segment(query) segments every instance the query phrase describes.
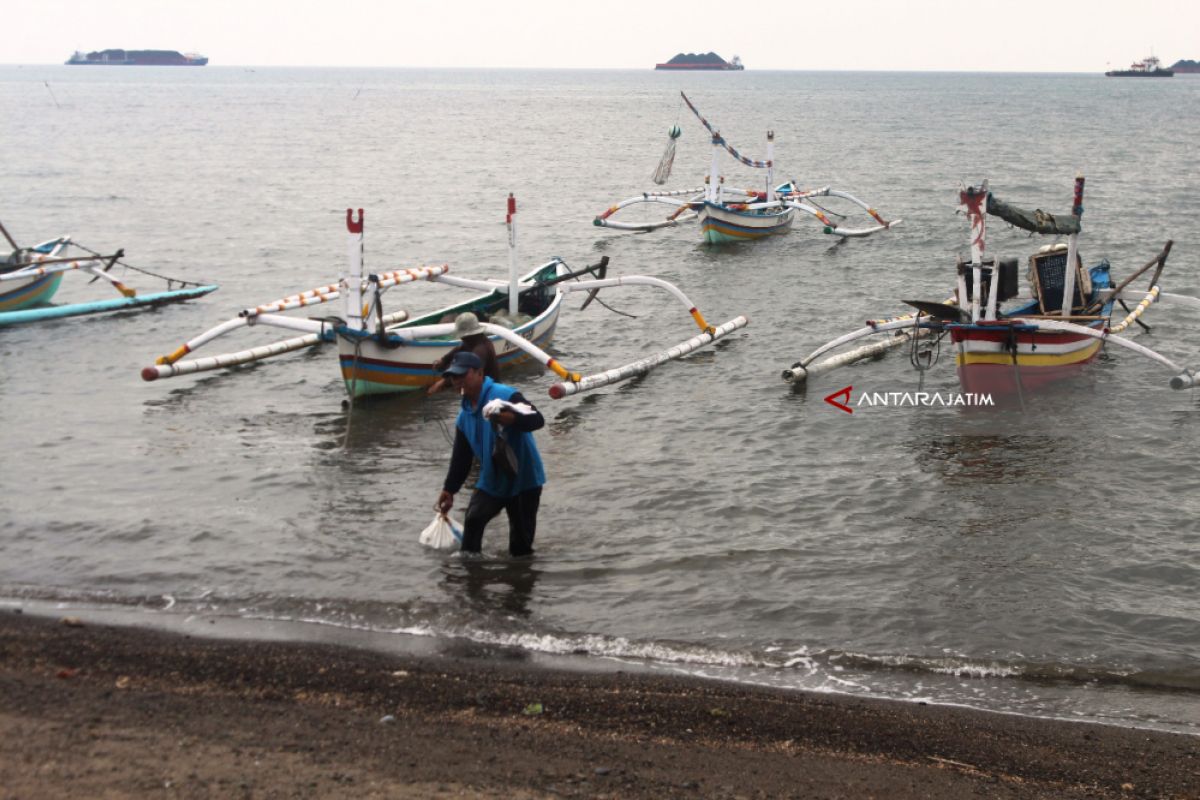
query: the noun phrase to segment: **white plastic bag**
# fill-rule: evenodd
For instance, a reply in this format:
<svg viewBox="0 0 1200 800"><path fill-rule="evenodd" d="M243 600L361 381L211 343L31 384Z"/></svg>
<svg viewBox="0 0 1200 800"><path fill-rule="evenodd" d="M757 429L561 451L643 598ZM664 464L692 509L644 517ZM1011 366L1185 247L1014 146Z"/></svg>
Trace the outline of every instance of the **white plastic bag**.
<svg viewBox="0 0 1200 800"><path fill-rule="evenodd" d="M419 539L420 544L437 549L452 549L461 545L463 532L461 524L444 514L438 513L434 519L421 533Z"/></svg>

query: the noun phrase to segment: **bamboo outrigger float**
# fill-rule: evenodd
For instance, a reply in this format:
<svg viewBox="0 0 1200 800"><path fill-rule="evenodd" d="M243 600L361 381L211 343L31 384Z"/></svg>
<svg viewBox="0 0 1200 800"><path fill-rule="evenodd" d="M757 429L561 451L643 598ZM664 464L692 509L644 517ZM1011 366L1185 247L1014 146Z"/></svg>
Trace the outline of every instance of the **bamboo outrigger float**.
<svg viewBox="0 0 1200 800"><path fill-rule="evenodd" d="M882 354L888 350L908 343L915 367L927 369L941 340L948 335L953 346L960 384L967 393L1022 397L1024 392L1072 375L1095 358L1103 344L1112 343L1158 362L1173 372L1169 385L1176 390L1196 386L1196 373L1120 334L1132 324L1144 325L1140 319L1153 303L1165 300L1200 309L1200 299L1162 291L1159 281L1173 242L1146 264L1118 284L1113 284L1106 259L1086 271L1078 255L1077 240L1082 224L1084 178L1076 178L1072 214L1055 216L1038 210L1031 213L1007 204L992 195L986 183L963 190L959 195L971 225L971 261L958 260L955 293L944 302L906 301L916 312L886 320L868 321L865 326L831 341L783 371L782 378L789 383L802 384L824 372ZM1067 241L1041 247L1029 259L1031 297L1018 298L1017 259L998 259L985 253L986 214L997 216L1018 228L1043 235L1066 235ZM882 334L887 339L820 361L826 354L853 341ZM1118 323L1111 324L1113 303L1120 303L1127 313ZM1145 290L1131 289L1132 282L1153 269ZM921 345L919 338L934 339ZM1131 310L1126 301L1137 303Z"/></svg>
<svg viewBox="0 0 1200 800"><path fill-rule="evenodd" d="M775 186L774 131L767 133L767 156L765 160L750 159L731 146L681 91L682 99L711 135L712 155L709 174L703 186L685 190L651 191L619 202L595 218L592 224L618 230L646 232L698 219L706 243L714 244L750 240L788 232L797 211L812 217L820 223L824 232L846 238L867 236L899 224L901 220L886 221L874 208L851 194L827 187L803 191L795 180ZM718 168L722 150L748 167L767 171L763 191L726 186ZM665 204L675 209L664 220L640 223L620 221L612 218L619 211L643 203ZM839 198L859 207L875 222L858 228L834 220L845 216L819 206L817 198ZM680 137L680 127L674 126L669 130L670 144L655 176L655 183L663 183L669 175L674 156L674 141Z"/></svg>
<svg viewBox="0 0 1200 800"><path fill-rule="evenodd" d="M1 224L0 232L13 251L0 262L0 326L178 302L202 296L217 289L217 285L203 285L156 275L123 263L124 250L107 255L101 255L75 244L69 236L61 236L27 248L19 246ZM121 294L120 298L62 305L50 305L50 301L58 290L65 274L72 271L81 271L110 284ZM112 275L110 271L116 264L167 282L168 291L141 294ZM85 251L85 256L67 256L71 247Z"/></svg>
<svg viewBox="0 0 1200 800"><path fill-rule="evenodd" d="M711 326L689 298L673 284L650 276L607 277L607 256L600 263L573 272L562 259L554 258L520 278L517 273L515 203L510 194L508 203L509 273L508 281L471 279L450 274L446 264L363 274L363 211L347 210L348 268L339 281L241 311L237 316L207 331L142 370L142 378L148 381L235 366L326 343L337 342L342 380L351 399L367 395L413 391L430 385L441 377L434 364L461 343L455 337L454 319L463 312L474 312L493 343L501 368L533 358L562 379L548 390L556 399L603 386L644 372L715 341L748 324L743 315L718 326ZM586 306L599 290L622 286L644 286L666 290L686 308L701 332L673 348L625 366L586 377L565 367L545 350L554 334L563 300L569 292L587 292ZM387 290L419 279L482 292L473 298L414 319L404 310L385 314L381 298ZM260 324L303 334L263 346L207 357L184 359L201 346L231 331ZM343 318L301 319L281 313L337 300L343 300Z"/></svg>

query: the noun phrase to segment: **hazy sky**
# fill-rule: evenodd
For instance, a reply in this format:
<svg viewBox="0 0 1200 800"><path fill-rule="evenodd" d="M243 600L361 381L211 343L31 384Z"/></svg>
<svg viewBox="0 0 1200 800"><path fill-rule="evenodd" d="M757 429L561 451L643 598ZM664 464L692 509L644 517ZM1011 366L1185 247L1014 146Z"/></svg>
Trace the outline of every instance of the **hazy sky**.
<svg viewBox="0 0 1200 800"><path fill-rule="evenodd" d="M1152 52L1168 64L1180 58L1200 59L1200 0L912 0L837 2L814 0L727 3L704 0L579 2L574 0L95 0L4 0L0 64L58 64L76 49L174 49L206 54L213 65L612 68L647 69L681 51L740 55L748 69L1060 71L1093 72L1123 66Z"/></svg>

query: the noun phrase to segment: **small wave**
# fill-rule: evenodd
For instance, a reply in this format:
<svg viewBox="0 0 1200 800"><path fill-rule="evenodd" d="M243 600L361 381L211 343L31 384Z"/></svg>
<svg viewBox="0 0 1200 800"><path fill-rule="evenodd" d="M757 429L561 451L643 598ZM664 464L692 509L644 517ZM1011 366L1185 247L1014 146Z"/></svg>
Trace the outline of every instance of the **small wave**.
<svg viewBox="0 0 1200 800"><path fill-rule="evenodd" d="M1037 684L1077 686L1107 686L1145 689L1162 692L1200 692L1200 670L1184 665L1175 669L1141 670L1130 668L1100 667L1088 665L1024 661L976 660L964 657L880 656L845 653L828 655L830 662L862 670L894 670L920 674L942 675L971 679L1015 679Z"/></svg>

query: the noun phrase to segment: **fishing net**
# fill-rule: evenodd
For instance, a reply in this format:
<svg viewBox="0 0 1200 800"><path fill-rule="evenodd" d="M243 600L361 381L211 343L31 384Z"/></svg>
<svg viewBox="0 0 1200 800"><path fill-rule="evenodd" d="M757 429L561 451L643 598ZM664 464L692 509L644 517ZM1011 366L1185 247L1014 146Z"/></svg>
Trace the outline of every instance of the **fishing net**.
<svg viewBox="0 0 1200 800"><path fill-rule="evenodd" d="M671 172L676 151L676 141L681 134L681 130L678 125L674 125L668 130L669 140L667 146L653 175L653 182L657 185L664 185L669 178Z"/></svg>

